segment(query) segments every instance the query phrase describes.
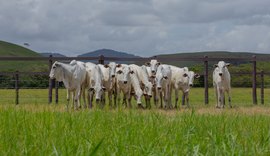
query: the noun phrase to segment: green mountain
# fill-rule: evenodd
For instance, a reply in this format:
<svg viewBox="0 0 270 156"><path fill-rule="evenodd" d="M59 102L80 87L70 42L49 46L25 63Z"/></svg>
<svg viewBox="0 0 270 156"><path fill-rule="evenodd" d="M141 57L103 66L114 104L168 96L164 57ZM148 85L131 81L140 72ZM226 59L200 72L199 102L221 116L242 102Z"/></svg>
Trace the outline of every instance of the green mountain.
<svg viewBox="0 0 270 156"><path fill-rule="evenodd" d="M48 69L48 63L45 61L17 61L1 60L0 62L1 72L14 71L19 71L23 72L32 71L47 71ZM40 54L22 46L7 42L3 41L0 41L0 57L14 56L27 57L37 57L41 56Z"/></svg>
<svg viewBox="0 0 270 156"><path fill-rule="evenodd" d="M0 56L42 56L38 53L33 51L22 46L7 42L3 41L0 41Z"/></svg>

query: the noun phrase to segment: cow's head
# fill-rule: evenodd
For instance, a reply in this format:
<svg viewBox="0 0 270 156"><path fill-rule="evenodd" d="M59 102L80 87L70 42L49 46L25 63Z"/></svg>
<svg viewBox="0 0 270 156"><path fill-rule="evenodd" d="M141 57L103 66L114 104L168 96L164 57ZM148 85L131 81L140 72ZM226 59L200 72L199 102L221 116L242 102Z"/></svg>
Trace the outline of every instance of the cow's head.
<svg viewBox="0 0 270 156"><path fill-rule="evenodd" d="M116 68L119 67L117 68L121 67L121 64L117 64L114 62L110 62L109 64L105 64L104 66L105 68L109 68L109 74L111 78L114 78L116 74Z"/></svg>
<svg viewBox="0 0 270 156"><path fill-rule="evenodd" d="M218 64L216 64L214 65L216 73L217 71L218 73L218 75L222 77L227 69L228 66L230 66L230 63L226 63L223 61L219 61Z"/></svg>
<svg viewBox="0 0 270 156"><path fill-rule="evenodd" d="M121 67L117 68L116 71L118 81L120 81L124 83L125 84L127 84L130 78L130 69L128 65L121 65Z"/></svg>
<svg viewBox="0 0 270 156"><path fill-rule="evenodd" d="M52 79L56 79L58 81L62 81L63 77L63 70L61 66L61 63L56 61L52 66L52 67L50 71L49 77Z"/></svg>
<svg viewBox="0 0 270 156"><path fill-rule="evenodd" d="M192 72L194 71L189 71L187 75L189 76L187 76L188 78L188 84L191 88L193 86L194 78L198 78L201 76L199 74Z"/></svg>
<svg viewBox="0 0 270 156"><path fill-rule="evenodd" d="M106 90L106 88L100 85L95 85L92 87L90 87L89 91L95 93L95 97L96 101L100 101L102 96L103 95L105 90Z"/></svg>
<svg viewBox="0 0 270 156"><path fill-rule="evenodd" d="M144 92L150 97L152 97L153 84L150 82L148 82L144 87Z"/></svg>
<svg viewBox="0 0 270 156"><path fill-rule="evenodd" d="M163 81L167 81L168 79L168 75L164 72L164 68L161 66L159 66L157 70L156 77L155 78L156 82L156 86L158 90L161 90Z"/></svg>
<svg viewBox="0 0 270 156"><path fill-rule="evenodd" d="M152 60L151 61L146 63L145 65L150 67L151 69L151 73L152 75L150 76L154 76L156 74L157 70L158 67L161 63L154 59Z"/></svg>

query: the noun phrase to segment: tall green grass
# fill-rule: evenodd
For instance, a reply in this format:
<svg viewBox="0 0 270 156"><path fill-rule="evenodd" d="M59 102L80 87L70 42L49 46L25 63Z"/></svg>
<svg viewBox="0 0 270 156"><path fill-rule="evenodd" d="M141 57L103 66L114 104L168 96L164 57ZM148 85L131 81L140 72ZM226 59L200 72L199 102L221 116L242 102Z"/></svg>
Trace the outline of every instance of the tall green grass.
<svg viewBox="0 0 270 156"><path fill-rule="evenodd" d="M233 109L214 109L215 104L214 97L210 89L209 105L204 105L203 93L203 89L199 88L193 88L190 95L191 108L187 109L182 107L180 110L161 110L154 107L150 110L126 109L120 107L116 109L110 109L106 106L103 110L96 108L89 110L83 110L75 111L71 109L66 110L65 106L66 100L66 93L64 89L59 91L59 105L54 104L48 105L47 90L32 90L24 89L20 90L20 105L14 105L15 90L0 90L0 155L270 155L270 110L268 97L266 96L266 101L264 106L253 106L251 98L251 89L243 88L233 88ZM264 93L269 94L269 89L266 89Z"/></svg>
<svg viewBox="0 0 270 156"><path fill-rule="evenodd" d="M222 112L217 115L205 114L201 115L194 110L184 112L174 111L176 112L148 110L101 110L98 109L82 111L60 111L58 106L47 106L52 107L50 111L44 107L37 111L22 109L23 106L10 106L1 108L0 113L0 155L89 155L93 154L100 155L270 155L270 117L263 115L254 115L232 114L227 111Z"/></svg>

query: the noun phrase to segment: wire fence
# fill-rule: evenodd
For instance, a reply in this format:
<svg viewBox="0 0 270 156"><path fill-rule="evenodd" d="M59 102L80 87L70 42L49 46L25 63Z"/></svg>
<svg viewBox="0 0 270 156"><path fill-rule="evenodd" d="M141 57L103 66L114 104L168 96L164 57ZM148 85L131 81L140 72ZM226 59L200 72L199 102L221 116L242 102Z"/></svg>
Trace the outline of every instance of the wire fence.
<svg viewBox="0 0 270 156"><path fill-rule="evenodd" d="M0 62L9 61L39 61L48 62L48 72L22 72L18 71L14 72L0 72L0 89L9 92L11 90L16 91L13 93L3 94L0 100L11 99L17 104L22 103L24 98L32 98L34 102L52 103L54 98L57 104L59 100L59 87L62 92L63 84L49 79L49 71L54 61L68 62L72 60L91 61L95 63L103 64L110 61L125 63L133 63L141 65L152 59L156 59L163 63L171 64L183 67L184 66L189 66L190 61L195 67L199 67L199 69L193 68L202 76L197 80L195 80L195 87L203 87L202 98L205 104L209 104L209 87L212 87L212 73L213 69L212 64L217 63L217 61L222 60L229 62L243 62L252 70L244 72L240 71L231 73L233 87L245 86L248 90L249 87L252 94L244 96L250 96L253 104L258 104L258 96L261 104L265 104L265 88L270 87L270 69L266 71L262 71L261 69L257 69L257 62L266 62L270 60L270 58L265 57L259 59L254 56L250 58L208 58L207 56L194 58L187 57L175 58L160 57L138 58L126 58L106 57L102 56L96 57L23 57L0 57ZM23 92L30 92L30 89L35 91L42 89L47 90L47 94L37 95L33 93L29 94Z"/></svg>

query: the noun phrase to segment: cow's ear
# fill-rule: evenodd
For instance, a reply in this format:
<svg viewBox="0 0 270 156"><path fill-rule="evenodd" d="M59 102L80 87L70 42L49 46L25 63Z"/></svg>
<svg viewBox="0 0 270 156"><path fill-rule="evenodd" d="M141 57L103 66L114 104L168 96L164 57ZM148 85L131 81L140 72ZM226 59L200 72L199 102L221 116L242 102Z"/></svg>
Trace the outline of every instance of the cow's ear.
<svg viewBox="0 0 270 156"><path fill-rule="evenodd" d="M230 63L226 63L226 67L229 67L230 65Z"/></svg>
<svg viewBox="0 0 270 156"><path fill-rule="evenodd" d="M218 67L218 64L214 64L213 67Z"/></svg>
<svg viewBox="0 0 270 156"><path fill-rule="evenodd" d="M187 77L188 76L185 72L183 75L183 77Z"/></svg>
<svg viewBox="0 0 270 156"><path fill-rule="evenodd" d="M54 68L59 67L61 65L57 62L56 61L53 67Z"/></svg>
<svg viewBox="0 0 270 156"><path fill-rule="evenodd" d="M104 67L107 68L110 66L107 64L105 64Z"/></svg>
<svg viewBox="0 0 270 156"><path fill-rule="evenodd" d="M186 73L187 72L189 71L188 68L188 67L183 67L183 69Z"/></svg>
<svg viewBox="0 0 270 156"><path fill-rule="evenodd" d="M131 72L130 70L130 74L134 74L134 73L133 69Z"/></svg>
<svg viewBox="0 0 270 156"><path fill-rule="evenodd" d="M118 73L116 74L121 74L122 72L122 70L120 70L116 72Z"/></svg>
<svg viewBox="0 0 270 156"><path fill-rule="evenodd" d="M116 67L120 68L122 65L121 64L117 64Z"/></svg>
<svg viewBox="0 0 270 156"><path fill-rule="evenodd" d="M200 76L197 72L194 76L195 78L199 78Z"/></svg>
<svg viewBox="0 0 270 156"><path fill-rule="evenodd" d="M145 64L146 66L150 66L150 62L146 62Z"/></svg>

